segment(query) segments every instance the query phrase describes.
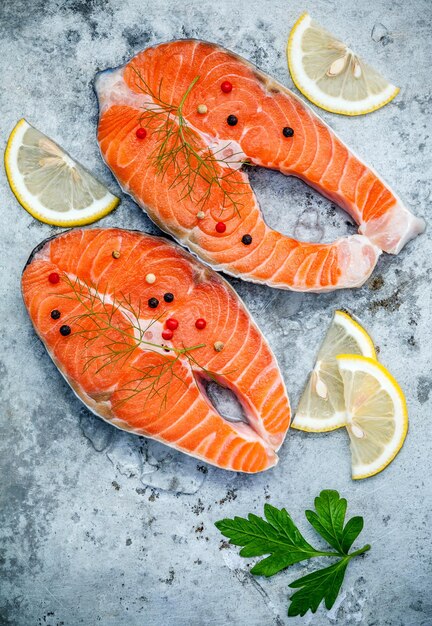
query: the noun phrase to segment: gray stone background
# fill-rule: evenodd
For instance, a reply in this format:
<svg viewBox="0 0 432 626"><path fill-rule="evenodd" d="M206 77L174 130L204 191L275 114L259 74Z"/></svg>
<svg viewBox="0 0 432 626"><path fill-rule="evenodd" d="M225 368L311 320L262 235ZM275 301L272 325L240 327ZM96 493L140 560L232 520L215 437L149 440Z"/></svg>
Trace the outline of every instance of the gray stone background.
<svg viewBox="0 0 432 626"><path fill-rule="evenodd" d="M20 296L20 272L33 246L57 230L34 220L15 201L2 170L0 235L1 393L0 623L24 626L95 624L110 625L192 626L312 624L421 626L432 625L431 498L432 494L431 415L431 231L416 239L398 257L382 256L371 280L361 289L318 296L284 292L232 280L271 343L278 357L294 407L334 308L346 307L358 315L378 344L381 359L401 383L409 404L410 432L400 455L384 473L359 483L351 482L349 446L345 432L313 436L290 430L277 467L259 476L245 476L212 468L140 438L116 430L90 414L68 388L33 333ZM402 89L395 101L376 113L352 119L323 112L323 117L355 151L387 178L415 213L427 217L431 198L432 6L428 0L368 0L361 2L337 0L310 0L306 5L283 0L201 0L197 2L134 0L2 0L0 6L1 148L17 120L23 117L59 142L118 194L119 189L100 158L95 137L97 110L91 83L96 70L120 64L145 46L175 38L194 37L217 42L241 54L291 88L284 48L290 28L305 7L324 25L344 39ZM290 621L286 616L290 582L311 568L299 564L267 581L248 574L249 563L223 541L213 524L222 517L261 512L265 501L287 508L312 540L303 512L322 488L336 488L349 500L349 512L365 516L365 528L358 542L371 542L373 550L350 565L342 592L333 609ZM298 181L259 169L250 174L269 224L297 237L329 241L354 229L346 215ZM133 201L123 198L119 208L99 225L114 225L158 232Z"/></svg>

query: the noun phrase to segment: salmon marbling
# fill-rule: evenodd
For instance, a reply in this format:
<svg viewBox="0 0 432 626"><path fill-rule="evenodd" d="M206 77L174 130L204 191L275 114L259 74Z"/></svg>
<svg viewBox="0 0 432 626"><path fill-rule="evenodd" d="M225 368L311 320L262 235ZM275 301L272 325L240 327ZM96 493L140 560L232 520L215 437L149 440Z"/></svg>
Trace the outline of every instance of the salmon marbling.
<svg viewBox="0 0 432 626"><path fill-rule="evenodd" d="M278 288L317 292L362 285L372 272L381 252L398 253L406 242L424 230L424 222L412 215L397 196L373 169L364 164L306 104L286 88L242 58L216 45L194 40L182 40L154 46L138 54L121 67L99 73L95 83L100 109L98 139L102 155L121 185L160 227L214 268L244 279ZM271 229L265 221L245 172L239 166L245 161L300 178L347 211L359 225L359 234L342 238L330 244L300 242ZM212 156L218 182L209 183L215 173L203 168L199 176L185 177L185 171L197 164L181 150L171 159L176 143L176 132L164 143L168 111L172 131L185 124L198 153ZM220 231L215 227L221 220L226 228ZM251 243L244 245L244 235L250 235ZM228 91L221 88L222 83L229 83ZM178 116L180 104L183 120Z"/></svg>
<svg viewBox="0 0 432 626"><path fill-rule="evenodd" d="M290 423L290 406L284 383L274 355L239 297L224 279L176 245L161 238L127 230L111 229L74 229L43 242L32 254L23 272L22 287L24 300L35 329L50 355L74 391L93 412L119 428L152 438L221 468L253 473L268 469L277 463L277 451L284 439ZM206 393L207 381L213 381L233 391L242 408L245 421L231 421L218 412ZM169 318L178 323L169 340L163 338ZM205 328L197 328L196 319L205 319Z"/></svg>

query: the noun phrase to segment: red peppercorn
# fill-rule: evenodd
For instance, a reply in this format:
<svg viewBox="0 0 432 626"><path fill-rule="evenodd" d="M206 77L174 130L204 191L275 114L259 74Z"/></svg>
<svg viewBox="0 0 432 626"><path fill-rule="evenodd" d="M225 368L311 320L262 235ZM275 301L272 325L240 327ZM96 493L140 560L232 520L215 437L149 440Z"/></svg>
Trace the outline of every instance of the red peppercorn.
<svg viewBox="0 0 432 626"><path fill-rule="evenodd" d="M168 340L172 339L173 335L173 331L168 329L165 329L162 333L162 337L164 340Z"/></svg>
<svg viewBox="0 0 432 626"><path fill-rule="evenodd" d="M218 222L215 227L216 231L219 233L224 233L226 230L226 224L222 222Z"/></svg>
<svg viewBox="0 0 432 626"><path fill-rule="evenodd" d="M60 277L58 273L56 272L54 272L49 274L48 279L51 284L55 284L59 283L60 279Z"/></svg>
<svg viewBox="0 0 432 626"><path fill-rule="evenodd" d="M231 82L227 81L223 81L225 82L222 82L221 87L222 92L226 93L230 93L231 92L233 87L232 86Z"/></svg>
<svg viewBox="0 0 432 626"><path fill-rule="evenodd" d="M205 328L206 326L206 320L202 318L200 318L196 320L195 325L197 329L201 330Z"/></svg>
<svg viewBox="0 0 432 626"><path fill-rule="evenodd" d="M147 133L146 129L142 127L141 127L137 129L136 133L136 137L139 139L143 139L146 137Z"/></svg>
<svg viewBox="0 0 432 626"><path fill-rule="evenodd" d="M177 320L173 318L171 318L167 320L165 325L166 325L167 328L173 331L177 329L179 324Z"/></svg>

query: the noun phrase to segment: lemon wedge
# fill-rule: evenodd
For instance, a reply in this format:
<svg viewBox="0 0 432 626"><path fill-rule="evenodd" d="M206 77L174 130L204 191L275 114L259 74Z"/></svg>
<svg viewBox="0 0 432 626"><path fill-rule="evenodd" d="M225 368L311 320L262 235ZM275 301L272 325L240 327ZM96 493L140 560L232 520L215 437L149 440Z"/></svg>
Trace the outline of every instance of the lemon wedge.
<svg viewBox="0 0 432 626"><path fill-rule="evenodd" d="M403 445L408 430L408 414L404 394L395 379L382 365L373 359L356 355L339 355L336 360L343 381L346 410L346 427L351 441L352 469L352 479L361 479L375 475L389 465Z"/></svg>
<svg viewBox="0 0 432 626"><path fill-rule="evenodd" d="M301 430L312 432L325 432L344 426L346 420L344 390L343 383L336 360L336 356L343 353L358 354L375 359L376 355L373 341L364 329L349 314L339 310L335 314L331 324L318 353L316 362L300 400L292 427Z"/></svg>
<svg viewBox="0 0 432 626"><path fill-rule="evenodd" d="M392 100L397 94L399 90L359 57L345 44L337 39L312 19L308 13L304 13L293 27L288 40L287 53L289 69L295 85L303 95L316 105L328 111L351 116L365 114L380 108Z"/></svg>
<svg viewBox="0 0 432 626"><path fill-rule="evenodd" d="M7 177L12 190L21 205L35 218L51 225L68 227L88 224L106 215L118 205L119 199L112 194L87 171L52 140L29 124L26 120L22 119L17 124L10 135L5 153L5 165Z"/></svg>

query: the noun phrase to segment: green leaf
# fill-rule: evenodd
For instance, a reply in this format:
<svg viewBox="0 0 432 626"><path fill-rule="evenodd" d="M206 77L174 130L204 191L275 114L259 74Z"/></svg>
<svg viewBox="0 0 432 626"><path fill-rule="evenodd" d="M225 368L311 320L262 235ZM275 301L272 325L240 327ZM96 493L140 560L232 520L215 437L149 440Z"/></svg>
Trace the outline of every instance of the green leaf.
<svg viewBox="0 0 432 626"><path fill-rule="evenodd" d="M318 570L291 583L290 587L299 589L290 597L289 616L304 615L310 609L314 614L323 599L328 610L333 606L341 587L347 566L351 559L364 553L370 549L369 543L360 549L349 554L349 550L363 528L363 518L359 516L353 517L345 524L347 501L335 490L323 490L315 500L315 511L307 510L305 515L312 526L333 549L329 552L318 550L307 542L285 509L278 509L268 504L264 506L265 519L250 513L247 518L224 519L214 523L222 534L230 539L230 543L241 547L240 556L249 557L268 555L251 568L251 574L269 577L291 565L315 557L339 557L337 561L329 566Z"/></svg>
<svg viewBox="0 0 432 626"><path fill-rule="evenodd" d="M330 566L307 575L291 583L289 587L300 589L289 598L291 602L288 611L288 616L292 617L300 615L304 616L309 609L314 614L320 604L324 600L327 609L331 609L339 593L350 557L345 557L334 564Z"/></svg>
<svg viewBox="0 0 432 626"><path fill-rule="evenodd" d="M347 506L347 500L340 497L338 492L333 490L323 490L315 500L315 506L316 512L309 510L305 512L306 517L309 522L314 528L331 546L337 550L339 554L344 555L348 552L344 548L343 541L344 523Z"/></svg>
<svg viewBox="0 0 432 626"><path fill-rule="evenodd" d="M343 531L342 540L342 547L344 552L347 553L358 536L362 530L364 525L363 517L355 516L348 521Z"/></svg>
<svg viewBox="0 0 432 626"><path fill-rule="evenodd" d="M293 550L294 551L280 552L275 552L268 557L260 561L251 569L251 573L255 575L260 575L270 577L289 566L307 559L311 557L302 552Z"/></svg>
<svg viewBox="0 0 432 626"><path fill-rule="evenodd" d="M266 520L250 513L247 519L238 517L217 521L215 525L223 535L229 538L231 543L238 546L243 546L240 555L245 557L261 556L267 554L271 555L256 564L251 571L257 575L271 576L292 564L323 554L311 546L304 538L285 509L280 510L266 503L264 510Z"/></svg>
<svg viewBox="0 0 432 626"><path fill-rule="evenodd" d="M281 537L285 537L289 542L299 546L302 546L307 549L314 550L304 538L285 509L279 509L267 503L264 506L264 514L269 524L278 532Z"/></svg>

